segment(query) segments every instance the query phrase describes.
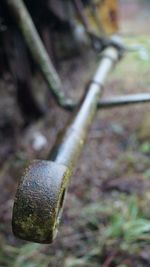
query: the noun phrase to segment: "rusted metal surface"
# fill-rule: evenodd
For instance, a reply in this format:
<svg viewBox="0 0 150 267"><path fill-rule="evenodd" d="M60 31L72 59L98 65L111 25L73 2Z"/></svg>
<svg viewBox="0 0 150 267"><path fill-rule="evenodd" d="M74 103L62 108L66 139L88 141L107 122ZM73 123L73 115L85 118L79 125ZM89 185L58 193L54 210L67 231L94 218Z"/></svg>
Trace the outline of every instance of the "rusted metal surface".
<svg viewBox="0 0 150 267"><path fill-rule="evenodd" d="M90 126L95 116L97 109L97 102L102 93L103 86L108 73L119 58L119 53L117 49L113 48L109 48L105 52L92 81L90 82L88 91L81 105L74 115L71 123L59 144L57 144L53 150L54 154L50 156L49 161L34 161L26 170L20 181L15 200L13 212L13 219L12 224L14 233L19 237L31 241L42 243L51 243L55 237L61 214L65 195L69 184L69 180L76 165L83 147Z"/></svg>
<svg viewBox="0 0 150 267"><path fill-rule="evenodd" d="M114 33L118 30L118 26L117 7L117 0L93 0L85 9L86 17L87 15L89 26L90 24L91 31L95 32L99 37L100 33L103 35L110 35Z"/></svg>
<svg viewBox="0 0 150 267"><path fill-rule="evenodd" d="M14 233L21 238L31 241L43 243L48 243L52 242L57 233L57 222L58 224L62 205L63 204L64 190L68 183L69 175L69 170L67 167L57 163L44 160L34 160L30 165L25 171L21 180L20 181L15 200L14 204L12 225Z"/></svg>

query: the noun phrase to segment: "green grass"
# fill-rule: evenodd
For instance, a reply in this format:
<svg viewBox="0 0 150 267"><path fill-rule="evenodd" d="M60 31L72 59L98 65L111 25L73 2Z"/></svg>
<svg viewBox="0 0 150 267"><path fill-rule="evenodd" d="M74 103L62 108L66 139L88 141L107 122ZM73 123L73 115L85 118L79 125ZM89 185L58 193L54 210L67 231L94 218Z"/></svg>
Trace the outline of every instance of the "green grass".
<svg viewBox="0 0 150 267"><path fill-rule="evenodd" d="M141 204L145 199L142 200L141 198L135 195L127 197L125 194L121 194L116 192L111 196L104 197L106 198L98 203L94 203L86 206L81 212L81 216L78 227L79 228L84 226L87 232L93 232L93 237L92 244L88 253L82 257L78 258L69 258L65 267L88 266L99 266L98 263L103 256L104 252L110 248L115 253L116 251L120 251L120 254L127 252L132 255L138 255L145 244L146 246L150 241L150 221L148 217L149 214L144 214L143 206ZM148 205L148 199L145 203L145 205ZM91 239L86 242L91 242ZM122 264L117 266L123 266Z"/></svg>
<svg viewBox="0 0 150 267"><path fill-rule="evenodd" d="M69 249L69 244L63 247L64 252L57 249L55 251L48 246L31 243L28 243L19 247L13 247L6 244L1 250L0 255L1 262L0 266L2 267L6 266L15 267L39 267L48 266L48 263L55 267L56 262L60 261L62 265L57 265L64 267L75 267L80 266L93 267L98 267L102 262L103 255L110 249L113 253L119 252L121 255L126 252L132 255L139 255L144 246L146 247L149 242L150 244L150 225L149 214L142 208L149 205L149 200L145 197L141 198L141 196L133 195L127 196L127 194L114 192L109 195L105 194L97 203L86 204L82 209L78 217L71 226L73 227L75 232L79 233L79 244L82 244L83 248L87 246L88 248L84 255L80 255L80 249L78 248L73 252L67 252L67 246ZM121 259L117 258L112 261L121 265ZM68 241L71 245L72 237L68 237ZM60 247L63 245L60 242ZM76 212L73 209L72 212Z"/></svg>

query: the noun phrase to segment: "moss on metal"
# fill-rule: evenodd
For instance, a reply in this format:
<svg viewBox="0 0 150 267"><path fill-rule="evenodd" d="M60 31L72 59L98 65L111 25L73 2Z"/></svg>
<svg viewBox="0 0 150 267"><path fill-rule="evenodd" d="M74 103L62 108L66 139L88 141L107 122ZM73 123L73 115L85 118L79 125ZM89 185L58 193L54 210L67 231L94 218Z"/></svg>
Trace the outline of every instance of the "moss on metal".
<svg viewBox="0 0 150 267"><path fill-rule="evenodd" d="M36 242L46 243L50 243L56 235L59 217L59 213L61 209L61 204L62 196L67 188L70 175L70 172L68 168L64 166L53 162L46 161L34 160L26 170L20 181L15 200L14 205L12 226L13 224L13 232L18 236L23 239Z"/></svg>

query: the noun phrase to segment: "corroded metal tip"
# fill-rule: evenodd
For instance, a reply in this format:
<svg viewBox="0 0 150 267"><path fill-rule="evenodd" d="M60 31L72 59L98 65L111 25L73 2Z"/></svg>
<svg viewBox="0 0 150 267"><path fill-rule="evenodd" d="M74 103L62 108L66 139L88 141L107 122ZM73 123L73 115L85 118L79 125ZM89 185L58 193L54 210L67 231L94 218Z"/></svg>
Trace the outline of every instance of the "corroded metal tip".
<svg viewBox="0 0 150 267"><path fill-rule="evenodd" d="M13 212L12 225L14 234L18 237L26 240L41 243L51 243L55 237L57 233L57 229L63 205L65 193L68 186L68 182L70 175L69 169L65 166L54 162L42 160L34 160L30 165L25 171L20 181L17 191L14 204Z"/></svg>

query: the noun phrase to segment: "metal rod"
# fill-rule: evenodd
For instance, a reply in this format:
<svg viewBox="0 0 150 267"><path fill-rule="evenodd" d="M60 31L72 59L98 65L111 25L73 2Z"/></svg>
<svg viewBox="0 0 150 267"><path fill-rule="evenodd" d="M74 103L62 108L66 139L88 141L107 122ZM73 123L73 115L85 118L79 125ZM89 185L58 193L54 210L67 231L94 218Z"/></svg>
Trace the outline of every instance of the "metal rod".
<svg viewBox="0 0 150 267"><path fill-rule="evenodd" d="M108 98L110 99L101 99L98 103L98 108L111 108L121 106L133 104L144 103L150 102L150 93L140 93L138 94L134 94L124 95L113 97Z"/></svg>
<svg viewBox="0 0 150 267"><path fill-rule="evenodd" d="M63 107L67 109L71 109L76 105L70 99L66 99L66 98L62 90L62 83L48 54L38 33L31 17L23 1L21 0L5 0L5 1L7 5L10 9L14 16L24 38L33 58L38 65L42 74L48 85L48 87L55 99L58 104Z"/></svg>
<svg viewBox="0 0 150 267"><path fill-rule="evenodd" d="M77 103L70 99L66 97L62 89L63 84L48 54L38 33L31 16L28 11L23 1L21 0L5 0L7 5L13 14L16 20L17 25L18 25L26 43L30 51L33 58L39 67L40 71L41 71L50 91L54 97L59 106L67 110L73 111L77 107ZM125 50L124 46L120 45L118 42L104 39L103 38L99 38L100 43L103 43L104 47L111 46L111 45L117 47L121 54ZM86 20L82 23L85 27L91 38L95 38L93 33L89 31L88 26ZM75 0L76 6L79 10L79 5L83 3ZM80 17L85 16L80 14Z"/></svg>
<svg viewBox="0 0 150 267"><path fill-rule="evenodd" d="M14 234L23 239L40 243L51 243L56 236L60 218L62 213L66 193L69 183L69 181L82 149L90 126L95 116L97 109L97 101L101 96L104 83L108 73L118 59L119 57L119 53L117 49L113 48L109 48L105 52L92 81L89 85L87 93L78 111L74 114L73 119L64 136L59 144L55 146L54 153L52 153L48 160L39 160L33 161L25 171L19 183L14 203L12 225Z"/></svg>
<svg viewBox="0 0 150 267"><path fill-rule="evenodd" d="M92 81L91 82L86 96L82 104L73 121L67 130L60 145L57 148L57 153L53 159L56 162L64 165L71 168L75 165L78 158L81 150L85 141L86 136L90 125L94 118L95 114L97 110L97 104L98 100L101 96L106 77L107 77L108 73L118 58L118 51L113 48L108 48L105 52Z"/></svg>

